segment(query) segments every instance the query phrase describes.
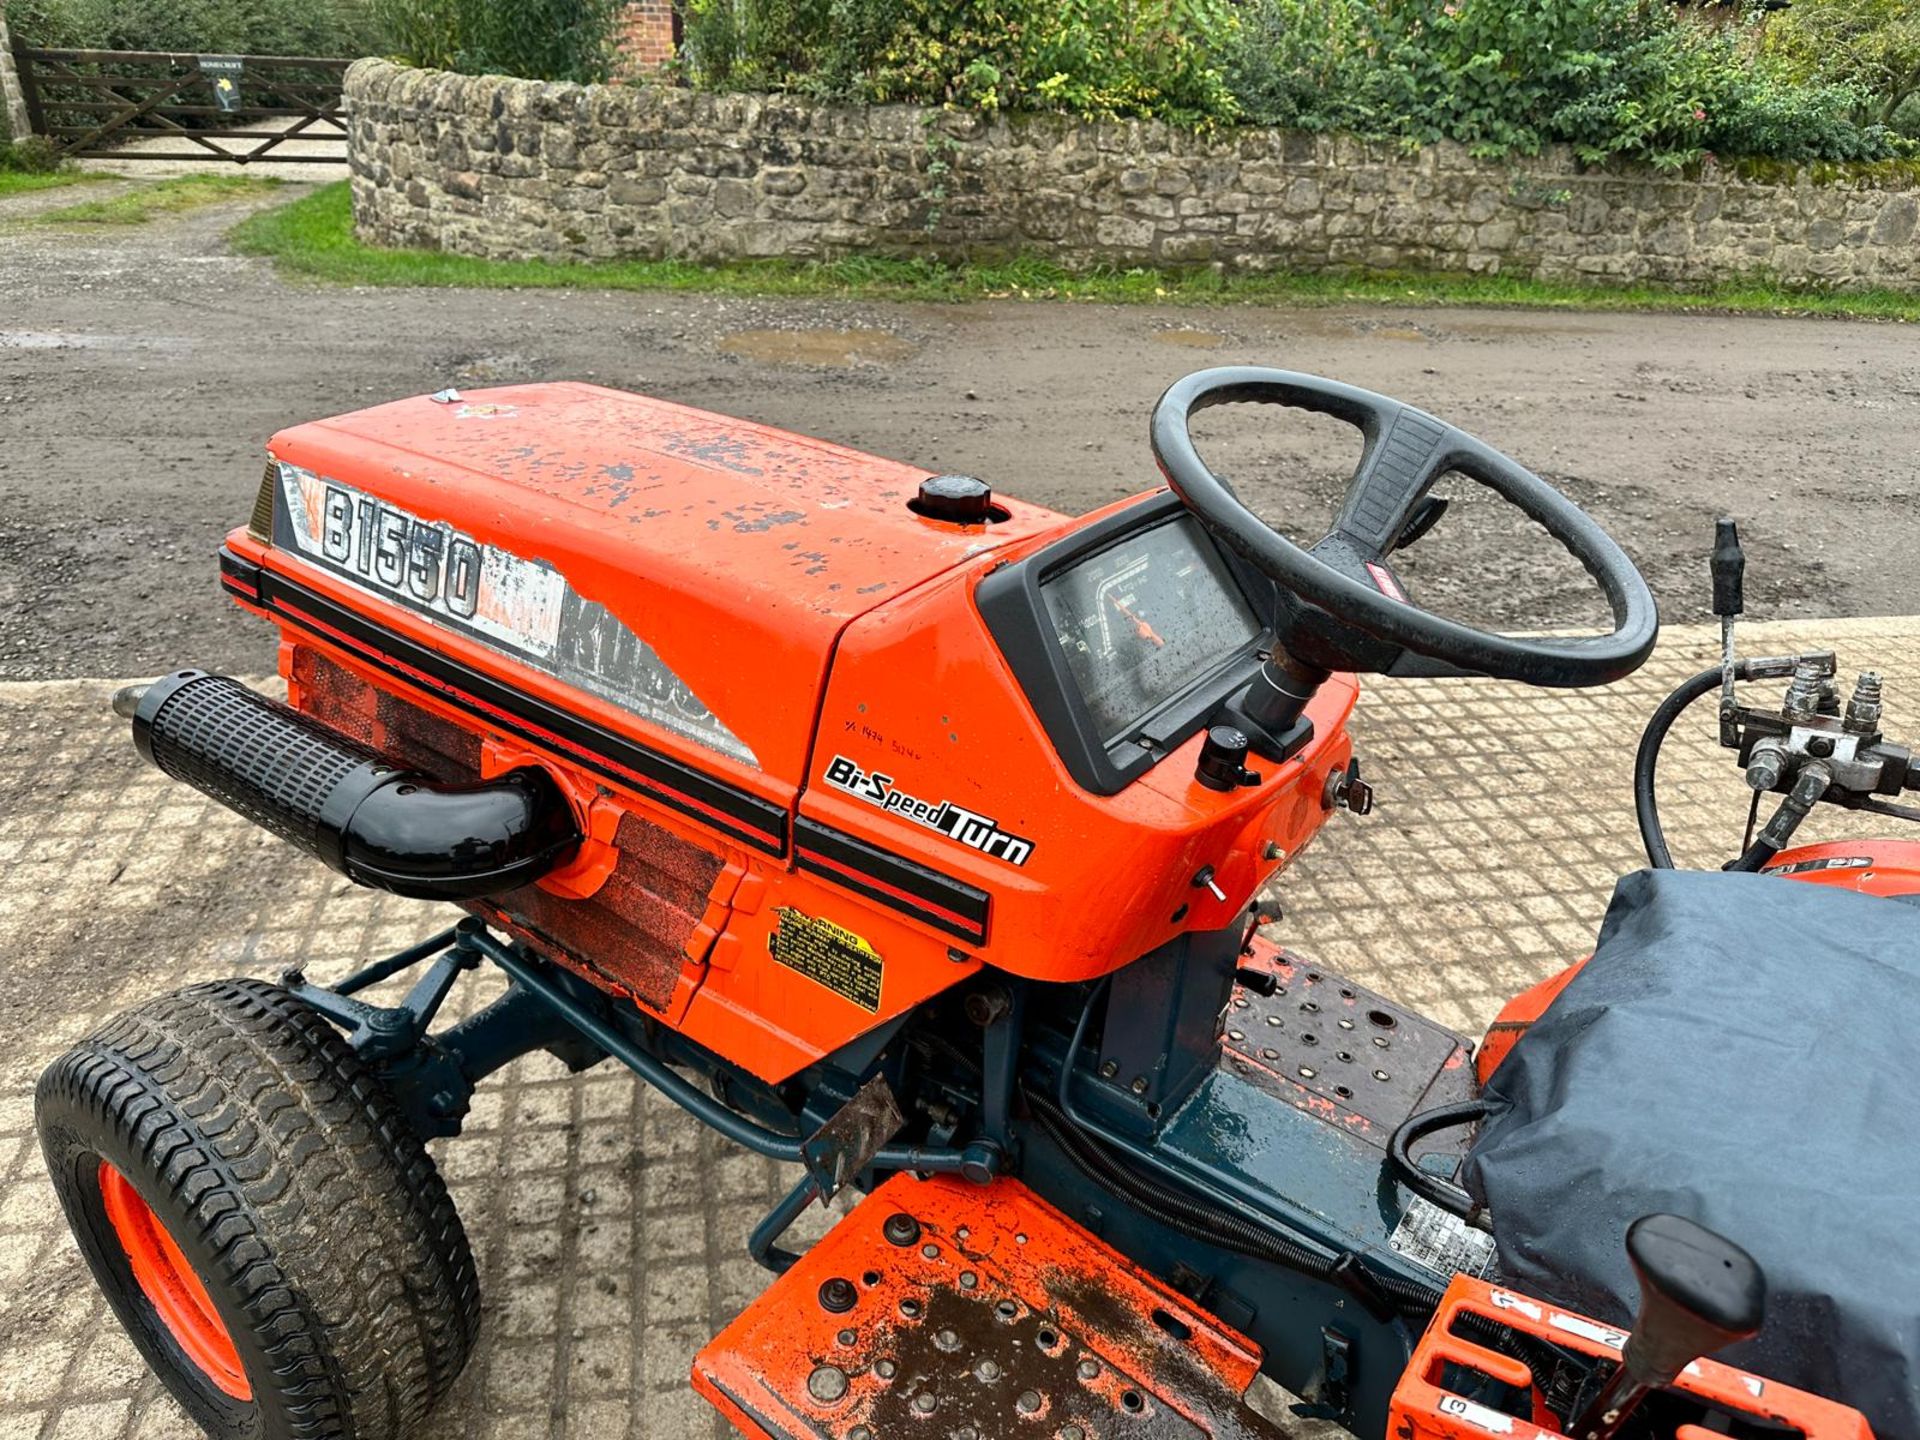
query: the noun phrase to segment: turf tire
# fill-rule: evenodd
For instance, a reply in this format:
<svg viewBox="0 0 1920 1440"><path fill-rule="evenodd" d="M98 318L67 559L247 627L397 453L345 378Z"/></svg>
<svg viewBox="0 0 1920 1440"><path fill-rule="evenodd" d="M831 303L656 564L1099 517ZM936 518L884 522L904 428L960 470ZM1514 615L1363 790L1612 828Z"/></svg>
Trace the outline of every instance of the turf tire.
<svg viewBox="0 0 1920 1440"><path fill-rule="evenodd" d="M280 987L252 980L222 980L162 995L113 1019L50 1066L36 1088L36 1121L50 1174L83 1255L133 1342L196 1421L218 1440L404 1440L446 1393L468 1357L480 1321L477 1277L467 1237L432 1159L387 1092L328 1021ZM244 1370L249 1399L235 1399L188 1355L137 1279L103 1201L102 1161L125 1175L203 1284Z"/></svg>

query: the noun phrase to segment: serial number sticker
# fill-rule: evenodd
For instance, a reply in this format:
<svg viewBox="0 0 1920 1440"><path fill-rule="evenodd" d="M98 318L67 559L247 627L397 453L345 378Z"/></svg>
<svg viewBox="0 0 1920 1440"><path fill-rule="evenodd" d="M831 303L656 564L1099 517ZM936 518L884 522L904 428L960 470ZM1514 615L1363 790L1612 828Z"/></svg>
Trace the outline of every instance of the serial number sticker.
<svg viewBox="0 0 1920 1440"><path fill-rule="evenodd" d="M777 930L768 937L769 952L777 962L812 980L872 1014L879 1010L884 969L883 959L865 938L828 920L811 916L791 907L780 908Z"/></svg>
<svg viewBox="0 0 1920 1440"><path fill-rule="evenodd" d="M1767 867L1766 873L1785 876L1845 870L1865 869L1871 867L1874 861L1872 856L1834 856Z"/></svg>
<svg viewBox="0 0 1920 1440"><path fill-rule="evenodd" d="M1446 1278L1460 1272L1477 1277L1483 1275L1494 1254L1494 1237L1467 1224L1465 1220L1416 1195L1403 1214L1388 1242L1392 1249Z"/></svg>

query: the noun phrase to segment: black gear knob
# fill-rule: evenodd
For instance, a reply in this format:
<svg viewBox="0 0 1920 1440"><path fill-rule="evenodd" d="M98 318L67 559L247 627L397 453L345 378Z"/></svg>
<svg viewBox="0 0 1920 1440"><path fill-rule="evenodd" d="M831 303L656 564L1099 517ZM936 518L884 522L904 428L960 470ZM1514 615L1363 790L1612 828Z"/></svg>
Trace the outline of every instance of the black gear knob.
<svg viewBox="0 0 1920 1440"><path fill-rule="evenodd" d="M1633 1221L1626 1235L1626 1250L1640 1287L1640 1303L1634 1327L1623 1348L1621 1366L1566 1432L1583 1440L1613 1440L1652 1390L1671 1384L1692 1361L1759 1333L1763 1321L1766 1289L1763 1271L1752 1257L1736 1244L1690 1220L1670 1214L1650 1214Z"/></svg>
<svg viewBox="0 0 1920 1440"><path fill-rule="evenodd" d="M1743 613L1744 553L1739 540L1735 521L1730 516L1716 519L1714 547L1709 560L1713 594L1713 613L1722 619Z"/></svg>
<svg viewBox="0 0 1920 1440"><path fill-rule="evenodd" d="M1669 1214L1651 1214L1636 1220L1628 1229L1625 1246L1641 1289L1638 1318L1623 1352L1623 1364L1638 1384L1667 1385L1692 1361L1757 1334L1763 1322L1766 1289L1764 1275L1756 1261L1738 1245L1686 1218Z"/></svg>
<svg viewBox="0 0 1920 1440"><path fill-rule="evenodd" d="M1196 778L1200 784L1216 790L1229 791L1241 786L1259 784L1260 776L1245 765L1250 745L1249 736L1235 726L1221 724L1210 727L1203 742L1196 769Z"/></svg>

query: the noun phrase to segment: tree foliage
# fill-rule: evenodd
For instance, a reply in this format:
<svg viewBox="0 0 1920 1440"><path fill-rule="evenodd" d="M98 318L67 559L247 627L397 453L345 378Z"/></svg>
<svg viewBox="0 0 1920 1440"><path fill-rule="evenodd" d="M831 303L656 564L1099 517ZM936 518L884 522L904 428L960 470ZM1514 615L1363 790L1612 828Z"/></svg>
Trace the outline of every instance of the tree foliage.
<svg viewBox="0 0 1920 1440"><path fill-rule="evenodd" d="M377 34L360 0L3 0L9 26L18 37L43 47L243 54L353 56L368 53L377 45Z"/></svg>
<svg viewBox="0 0 1920 1440"><path fill-rule="evenodd" d="M1881 158L1897 149L1889 132L1861 117L1862 90L1857 83L1798 73L1761 40L1757 12L1724 24L1705 24L1653 0L1253 0L1228 78L1247 115L1267 123L1427 142L1450 138L1488 156L1535 152L1548 143L1568 143L1590 163L1623 156L1675 167L1706 153L1766 156L1784 160Z"/></svg>
<svg viewBox="0 0 1920 1440"><path fill-rule="evenodd" d="M1913 0L1797 0L1791 8L1769 21L1767 47L1805 75L1855 85L1867 94L1867 112L1872 119L1891 126L1904 119L1908 134L1920 135L1920 4Z"/></svg>

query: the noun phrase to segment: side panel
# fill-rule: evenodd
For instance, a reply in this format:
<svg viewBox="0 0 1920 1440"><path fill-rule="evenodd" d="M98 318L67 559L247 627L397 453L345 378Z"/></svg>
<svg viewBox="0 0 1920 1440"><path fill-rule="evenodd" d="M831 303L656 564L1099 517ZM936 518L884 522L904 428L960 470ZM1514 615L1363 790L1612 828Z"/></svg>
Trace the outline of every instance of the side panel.
<svg viewBox="0 0 1920 1440"><path fill-rule="evenodd" d="M1055 982L1105 975L1186 930L1218 931L1243 911L1261 882L1297 854L1325 818L1320 796L1328 770L1345 766L1351 750L1344 726L1357 690L1350 676L1334 676L1310 707L1317 737L1299 756L1282 764L1252 760L1262 782L1230 792L1211 791L1193 779L1202 737L1197 734L1139 780L1112 796L1094 795L1074 782L972 601L972 591L991 558L926 585L851 624L836 653L795 831L800 865L851 889L870 906L918 920L927 964L944 964L950 947L1014 973ZM934 890L915 891L912 874L888 873L878 855L933 876ZM811 865L810 850L824 835L839 847Z"/></svg>

